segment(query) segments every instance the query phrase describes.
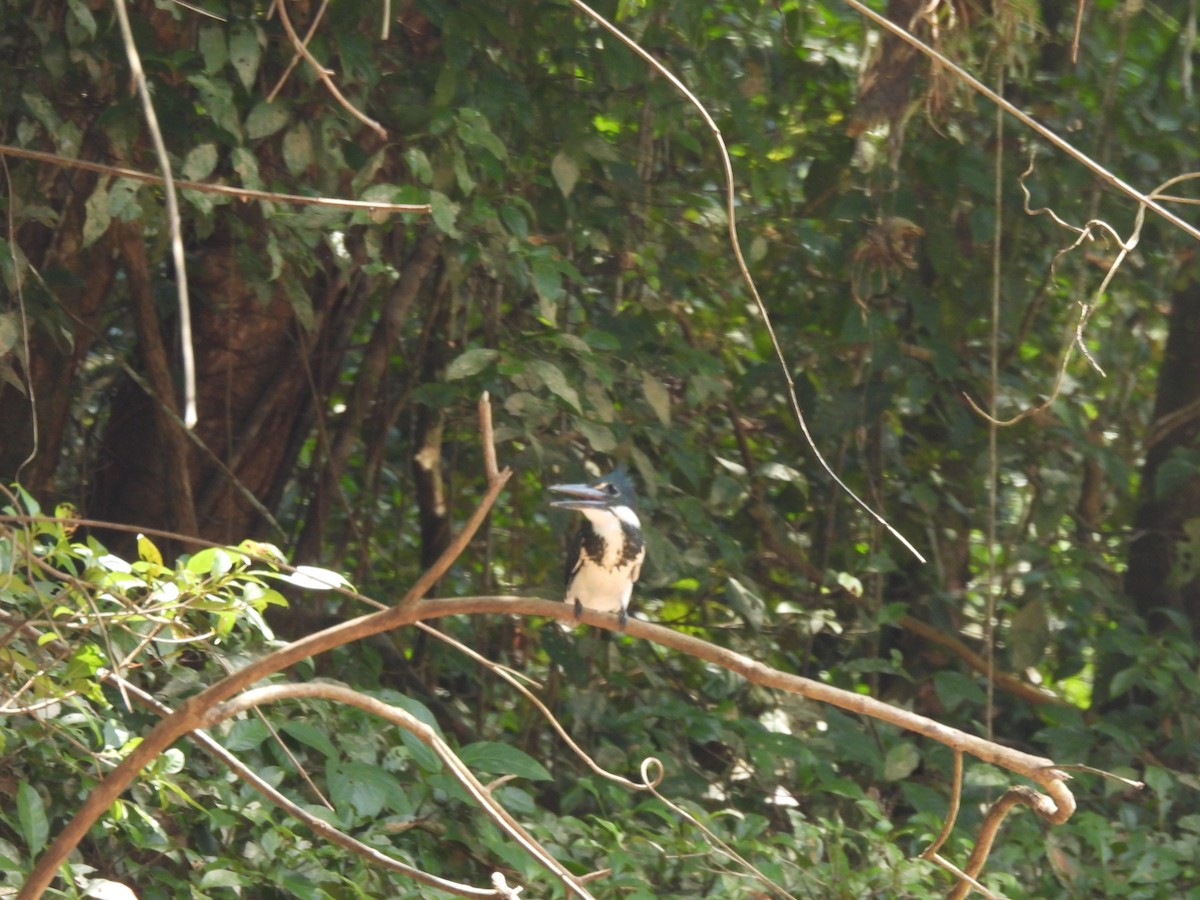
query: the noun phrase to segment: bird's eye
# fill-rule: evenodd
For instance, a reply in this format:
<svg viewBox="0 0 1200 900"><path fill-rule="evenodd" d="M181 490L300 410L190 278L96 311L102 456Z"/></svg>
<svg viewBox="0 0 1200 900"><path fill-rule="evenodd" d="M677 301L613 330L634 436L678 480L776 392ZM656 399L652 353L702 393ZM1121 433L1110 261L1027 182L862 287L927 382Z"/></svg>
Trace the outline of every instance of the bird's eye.
<svg viewBox="0 0 1200 900"><path fill-rule="evenodd" d="M619 493L617 488L614 484L608 483L601 486L601 489L606 493L611 496L615 496Z"/></svg>

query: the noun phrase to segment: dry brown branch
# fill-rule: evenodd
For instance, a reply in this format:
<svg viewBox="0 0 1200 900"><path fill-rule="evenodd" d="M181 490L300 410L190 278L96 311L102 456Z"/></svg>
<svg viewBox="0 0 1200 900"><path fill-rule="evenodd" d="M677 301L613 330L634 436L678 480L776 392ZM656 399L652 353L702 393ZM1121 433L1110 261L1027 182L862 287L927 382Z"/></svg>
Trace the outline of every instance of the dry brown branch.
<svg viewBox="0 0 1200 900"><path fill-rule="evenodd" d="M989 807L982 824L974 847L963 872L966 877L960 879L948 896L948 900L961 900L966 897L972 888L978 886L977 878L989 854L999 828L1007 814L1018 804L1035 808L1040 798L1036 791L1025 785L1017 785L1010 788Z"/></svg>
<svg viewBox="0 0 1200 900"><path fill-rule="evenodd" d="M422 742L436 754L452 775L490 818L531 856L555 875L568 891L581 898L592 898L579 880L538 843L494 798L488 788L480 782L446 742L435 730L404 710L340 685L311 682L275 685L252 689L231 700L213 706L202 716L203 724L211 726L239 713L260 705L295 698L317 698L354 706L399 726Z"/></svg>
<svg viewBox="0 0 1200 900"><path fill-rule="evenodd" d="M276 0L274 7L279 13L280 20L294 48L302 56L338 103L354 117L375 131L382 140L388 140L388 133L381 125L354 106L341 92L331 77L331 71L320 64L308 49L295 30L286 9L287 0Z"/></svg>
<svg viewBox="0 0 1200 900"><path fill-rule="evenodd" d="M225 185L176 179L174 183L179 189L226 195L243 200L257 200L296 205L304 205L372 212L412 214L430 214L430 204L404 204L287 194ZM164 177L139 170L65 157L57 154L0 144L0 155L125 178L147 183L162 184Z"/></svg>
<svg viewBox="0 0 1200 900"><path fill-rule="evenodd" d="M928 859L935 857L952 832L956 821L961 801L961 793L963 774L963 755L961 751L956 750L954 754L954 761L953 778L950 793L950 804L941 830L929 847L921 853L922 857Z"/></svg>
<svg viewBox="0 0 1200 900"><path fill-rule="evenodd" d="M295 52L271 91L266 98L268 103L273 102L296 66L302 58L300 52ZM328 0L322 0L321 4L311 21L302 42L306 49L328 8Z"/></svg>
<svg viewBox="0 0 1200 900"><path fill-rule="evenodd" d="M1041 798L1036 812L1052 824L1061 824L1074 812L1075 801L1064 783L1071 777L1051 759L1035 756L967 733L918 714L886 704L871 697L778 670L743 655L659 625L630 618L625 633L720 666L757 685L777 689L882 721L921 735L1032 780L1050 794ZM415 601L412 619L426 621L444 616L498 613L539 616L574 622L574 612L559 602L508 596L489 596ZM616 617L584 608L579 622L614 632L620 630Z"/></svg>

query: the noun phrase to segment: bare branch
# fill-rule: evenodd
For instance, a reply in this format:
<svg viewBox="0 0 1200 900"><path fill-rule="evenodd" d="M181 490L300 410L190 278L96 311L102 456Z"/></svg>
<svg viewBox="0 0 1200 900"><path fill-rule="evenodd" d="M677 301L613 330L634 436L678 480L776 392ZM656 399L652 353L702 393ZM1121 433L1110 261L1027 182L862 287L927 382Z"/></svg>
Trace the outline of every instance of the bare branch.
<svg viewBox="0 0 1200 900"><path fill-rule="evenodd" d="M227 195L242 200L253 200L373 212L394 213L429 214L431 210L430 204L404 204L287 194L225 185L176 179L174 183L179 189ZM121 177L148 183L163 184L163 176L138 170L65 157L57 154L0 144L0 155L27 159L38 162Z"/></svg>
<svg viewBox="0 0 1200 900"><path fill-rule="evenodd" d="M184 410L183 417L186 427L192 430L198 421L196 403L195 364L185 259L181 231L179 208L169 159L129 21L125 0L116 0L115 4L125 48L132 74L141 97L145 116L162 172L168 224L171 243L180 317L180 332L183 373Z"/></svg>
<svg viewBox="0 0 1200 900"><path fill-rule="evenodd" d="M432 750L466 791L493 820L504 831L530 855L556 876L570 892L582 898L592 897L575 876L547 851L494 799L486 786L481 783L435 730L404 710L340 685L310 682L275 685L250 690L236 698L213 706L202 718L204 724L210 726L239 713L262 704L297 698L319 698L354 706L403 728Z"/></svg>
<svg viewBox="0 0 1200 900"><path fill-rule="evenodd" d="M1185 221L1157 202L1153 195L1144 194L1080 151L1053 131L1037 121L974 77L943 54L921 41L906 30L858 0L845 0L846 4L861 15L898 37L946 68L963 82L1073 159L1082 164L1102 180L1138 202L1140 216L1147 207L1196 239L1200 239L1200 228Z"/></svg>
<svg viewBox="0 0 1200 900"><path fill-rule="evenodd" d="M326 87L330 93L351 115L376 132L382 140L387 140L389 136L385 128L357 108L343 95L332 79L330 71L319 63L296 32L291 22L286 9L287 0L276 0L275 7L279 13L280 20L297 52L308 62L313 71Z"/></svg>
<svg viewBox="0 0 1200 900"><path fill-rule="evenodd" d="M266 98L268 103L273 102L302 57L299 52L294 52L290 61L276 83L275 87L270 91ZM321 5L313 16L302 42L306 49L328 8L328 0L322 0Z"/></svg>

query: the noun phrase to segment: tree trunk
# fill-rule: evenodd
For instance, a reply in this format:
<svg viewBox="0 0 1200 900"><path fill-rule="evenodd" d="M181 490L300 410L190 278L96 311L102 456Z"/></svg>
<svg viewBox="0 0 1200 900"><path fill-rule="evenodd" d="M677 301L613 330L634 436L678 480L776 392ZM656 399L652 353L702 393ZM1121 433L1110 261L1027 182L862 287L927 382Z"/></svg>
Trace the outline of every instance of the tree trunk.
<svg viewBox="0 0 1200 900"><path fill-rule="evenodd" d="M1170 609L1179 612L1190 624L1193 634L1200 632L1200 274L1194 272L1173 294L1170 330L1160 370L1153 418L1144 443L1146 454L1124 589L1135 607L1155 631L1176 626L1162 613Z"/></svg>

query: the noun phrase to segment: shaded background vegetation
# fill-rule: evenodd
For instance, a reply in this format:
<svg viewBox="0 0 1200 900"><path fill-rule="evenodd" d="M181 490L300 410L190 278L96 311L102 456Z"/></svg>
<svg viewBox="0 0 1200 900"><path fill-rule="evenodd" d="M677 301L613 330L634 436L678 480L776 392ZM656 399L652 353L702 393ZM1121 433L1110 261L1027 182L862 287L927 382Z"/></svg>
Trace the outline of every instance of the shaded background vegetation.
<svg viewBox="0 0 1200 900"><path fill-rule="evenodd" d="M931 558L921 566L820 474L787 410L779 371L728 248L719 163L706 128L673 89L566 3L395 2L388 40L380 39L381 5L346 0L318 25L311 45L349 100L386 128L386 139L351 116L293 55L279 18L256 3L204 3L222 22L168 2L134 4L134 25L177 176L250 188L433 205L432 216L389 216L182 191L201 418L192 441L179 429L177 309L159 186L6 156L0 323L0 473L47 507L70 500L88 517L235 543L248 536L278 544L292 561L336 568L383 602L401 595L482 491L474 402L484 389L494 397L502 460L518 472L482 537L438 592L558 594L565 517L547 511L543 485L624 462L638 481L650 552L635 608L785 669L862 691L1042 754L1147 778L1142 795L1081 777L1081 812L1051 833L1025 815L1008 823L989 881L1010 897L1177 897L1198 886L1195 745L1200 297L1193 239L1153 217L1087 325L1086 343L1106 377L1076 357L1052 406L997 434L995 525L996 668L1047 690L1045 699L998 689L989 714L983 678L991 477L988 424L966 402L991 396L992 282L999 261L997 415L1007 419L1050 392L1060 355L1118 248L1097 240L1059 258L1076 235L1024 210L1019 178L1034 155L1030 201L1078 225L1098 216L1128 235L1135 206L1026 134L894 40L872 41L858 14L836 3L651 2L606 9L704 99L732 145L742 235L819 444L839 474ZM936 832L947 801L948 754L895 732L757 691L689 660L523 621L479 619L446 623L476 650L547 680L553 708L610 769L630 772L648 754L667 760L668 787L798 897L927 896L948 879L908 859ZM1089 6L1072 63L1073 19L1057 4L944 4L913 29L1121 176L1146 189L1193 166L1197 129L1187 3ZM613 867L602 896L751 896L721 858L688 856L701 840L661 809L590 777L529 710L452 652L405 632L299 671L406 694L461 743L503 741L540 759L553 779L507 790L506 801L575 867ZM313 896L428 894L307 840L187 748L185 765L134 792L137 814L95 828L82 860L154 897L250 883ZM155 172L156 165L110 5L79 0L65 4L11 3L0 14L0 138L6 145ZM497 865L532 878L529 865L391 736L357 713L312 706L290 713L292 750L336 794L338 822L434 871L483 881ZM145 725L113 696L95 695L76 719L0 717L0 792L35 784L52 828L74 809L110 753ZM162 647L141 676L152 690L185 695L261 637L237 630L216 646ZM255 723L241 722L223 740L298 793L293 764ZM298 591L276 629L290 637L361 610ZM26 819L0 811L0 849L16 873L29 863ZM969 779L962 846L997 778L976 766ZM137 555L126 535L92 531L119 555ZM302 32L318 5L287 4ZM888 14L908 24L915 6L899 0ZM205 807L198 815L162 778Z"/></svg>

